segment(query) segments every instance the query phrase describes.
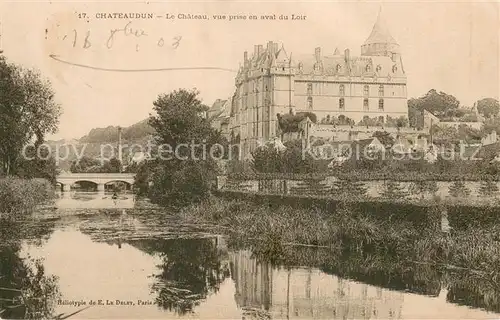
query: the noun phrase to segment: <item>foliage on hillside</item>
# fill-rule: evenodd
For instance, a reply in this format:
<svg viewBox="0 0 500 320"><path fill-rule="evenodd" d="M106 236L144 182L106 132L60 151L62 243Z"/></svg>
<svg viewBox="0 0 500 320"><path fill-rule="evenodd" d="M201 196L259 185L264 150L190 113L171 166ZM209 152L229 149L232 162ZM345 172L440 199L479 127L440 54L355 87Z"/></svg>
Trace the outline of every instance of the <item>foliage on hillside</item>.
<svg viewBox="0 0 500 320"><path fill-rule="evenodd" d="M116 173L121 172L121 164L119 160L114 157L109 160L105 161L101 161L90 157L85 156L78 160L74 160L71 165L70 172L75 173Z"/></svg>
<svg viewBox="0 0 500 320"><path fill-rule="evenodd" d="M118 141L119 131L119 126L109 126L105 128L95 128L91 130L88 134L80 139L78 140L82 143L100 143L113 142ZM149 119L145 119L128 127L122 127L122 140L134 141L143 139L148 136L154 134L154 130L149 123L148 124Z"/></svg>

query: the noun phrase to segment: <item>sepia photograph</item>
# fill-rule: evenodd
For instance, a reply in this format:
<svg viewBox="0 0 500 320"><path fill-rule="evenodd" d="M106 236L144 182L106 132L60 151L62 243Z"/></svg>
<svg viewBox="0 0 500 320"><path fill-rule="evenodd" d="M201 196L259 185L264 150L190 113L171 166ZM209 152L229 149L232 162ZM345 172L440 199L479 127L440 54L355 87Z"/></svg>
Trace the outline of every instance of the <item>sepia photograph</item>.
<svg viewBox="0 0 500 320"><path fill-rule="evenodd" d="M93 1L0 1L0 319L353 319L500 319L500 3L495 1L304 1Z"/></svg>

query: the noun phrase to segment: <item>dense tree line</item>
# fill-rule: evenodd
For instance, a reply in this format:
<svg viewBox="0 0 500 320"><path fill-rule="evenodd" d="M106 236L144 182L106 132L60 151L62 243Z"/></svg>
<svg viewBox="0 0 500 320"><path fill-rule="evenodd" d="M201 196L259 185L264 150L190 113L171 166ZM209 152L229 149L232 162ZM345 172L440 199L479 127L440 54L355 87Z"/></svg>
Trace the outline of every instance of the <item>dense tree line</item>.
<svg viewBox="0 0 500 320"><path fill-rule="evenodd" d="M57 131L59 117L61 113L60 105L56 103L54 94L50 82L42 77L38 71L24 68L8 62L4 57L0 57L0 172L5 175L16 175L29 178L38 177L46 177L53 181L56 173L56 168L54 160L50 158L49 150L41 150L42 157L36 155L37 148L43 144L46 135ZM30 144L34 145L29 148L24 148Z"/></svg>

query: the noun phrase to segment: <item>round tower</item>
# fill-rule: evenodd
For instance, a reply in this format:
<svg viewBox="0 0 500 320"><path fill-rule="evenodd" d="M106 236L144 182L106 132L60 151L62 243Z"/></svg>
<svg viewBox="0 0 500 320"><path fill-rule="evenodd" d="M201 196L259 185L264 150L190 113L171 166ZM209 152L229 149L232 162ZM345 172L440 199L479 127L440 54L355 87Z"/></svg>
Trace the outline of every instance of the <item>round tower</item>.
<svg viewBox="0 0 500 320"><path fill-rule="evenodd" d="M382 11L380 10L378 15L377 20L374 25L371 33L365 42L361 47L361 55L368 56L387 56L391 57L395 54L400 55L400 49L399 45L396 41L391 35L388 29L382 16Z"/></svg>

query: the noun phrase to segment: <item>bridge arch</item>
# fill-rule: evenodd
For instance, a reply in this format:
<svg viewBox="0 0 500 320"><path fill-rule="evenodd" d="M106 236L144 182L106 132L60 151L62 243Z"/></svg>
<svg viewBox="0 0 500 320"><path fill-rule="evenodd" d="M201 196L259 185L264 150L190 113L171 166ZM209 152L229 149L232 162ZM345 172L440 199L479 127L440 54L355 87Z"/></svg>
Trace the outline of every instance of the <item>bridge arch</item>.
<svg viewBox="0 0 500 320"><path fill-rule="evenodd" d="M92 183L97 185L97 190L104 191L106 185L112 182L119 181L127 184L131 189L134 183L135 173L64 173L57 176L56 182L61 185L63 191L69 191L72 185L78 182L85 181Z"/></svg>
<svg viewBox="0 0 500 320"><path fill-rule="evenodd" d="M123 180L113 180L105 183L104 185L105 190L117 190L115 189L122 190L132 190L133 183L128 182Z"/></svg>

